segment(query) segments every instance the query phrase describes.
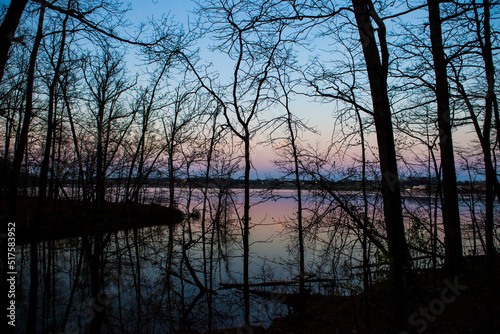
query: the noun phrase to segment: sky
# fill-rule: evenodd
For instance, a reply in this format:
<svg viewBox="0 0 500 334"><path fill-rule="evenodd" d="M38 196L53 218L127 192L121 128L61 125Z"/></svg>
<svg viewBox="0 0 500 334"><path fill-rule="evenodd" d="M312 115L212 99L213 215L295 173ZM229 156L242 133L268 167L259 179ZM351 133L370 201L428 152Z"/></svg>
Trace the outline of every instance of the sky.
<svg viewBox="0 0 500 334"><path fill-rule="evenodd" d="M139 1L141 0L131 1L131 10L128 17L131 22L144 22L152 18L161 18L162 15L167 13L176 21L187 27L189 23L193 21L196 16L193 12L196 5L193 1L149 0ZM332 115L333 103L331 106L323 104L313 104L305 98L301 98L294 102L294 112L301 118L307 119L308 124L316 128L321 135L311 135L308 139L312 145L321 140L321 136L324 136L323 141L328 141L331 135L333 123ZM279 175L273 162L277 157L270 148L269 145L257 144L266 140L266 135L260 134L254 138L254 148L252 152L252 163L254 167L251 178L255 178L278 177ZM227 59L212 52L201 50L201 57L206 59L201 60L213 63L213 70L219 73L225 72L227 75L232 72L234 64L232 63L228 64ZM266 117L271 119L271 115L278 114L278 110L266 110Z"/></svg>
<svg viewBox="0 0 500 334"><path fill-rule="evenodd" d="M194 16L190 12L193 10L195 3L189 0L178 0L174 1L170 0L136 0L130 3L132 10L130 13L131 20L139 21L145 21L150 18L159 18L164 14L170 13L177 21L187 23L190 16Z"/></svg>
<svg viewBox="0 0 500 334"><path fill-rule="evenodd" d="M303 97L298 97L294 102L292 106L292 110L296 115L318 131L316 135L308 134L306 138L308 143L312 146L326 147L330 141L333 132L334 114L336 107L336 103L315 103L310 99ZM134 24L147 21L152 18L158 19L167 14L174 20L183 24L186 28L191 20L193 22L196 16L193 12L195 5L194 1L178 0L134 0L130 3L131 11L127 14L127 18ZM268 145L254 145L252 153L252 161L255 169L252 173L252 178L278 177L278 174L272 161L278 158ZM213 70L220 73L225 72L230 73L234 66L233 62L228 65L226 58L202 49L201 54L202 60L213 63ZM458 145L468 145L469 137L461 133L455 135L455 140ZM254 144L265 141L266 136L261 134L254 138ZM265 110L268 118L279 110ZM370 140L370 145L376 146L376 142L373 135ZM359 150L353 150L352 155L359 156ZM8 4L10 2L5 0L0 0L0 3ZM351 161L348 157L347 164Z"/></svg>
<svg viewBox="0 0 500 334"><path fill-rule="evenodd" d="M193 12L196 5L194 1L186 0L133 0L131 1L123 1L124 5L130 4L131 10L126 14L126 18L134 25L147 22L151 19L159 19L163 16L168 14L171 19L182 24L186 29L190 23L195 20L196 16ZM326 105L313 105L303 99L294 103L294 108L293 112L305 119L313 119L308 122L311 126L316 127L326 140L330 139L332 121L331 112L332 108ZM266 140L266 135L260 134L254 138L255 145L252 152L252 163L255 169L252 172L252 178L279 177L278 173L272 161L276 159L276 155L272 151L268 145L257 145L257 143L262 142ZM218 73L223 73L230 75L233 69L233 63L228 65L227 59L210 51L201 49L201 55L202 61L209 62L213 64L212 70ZM138 62L134 49L129 49L128 53L125 58L130 68L129 74L134 75L134 62ZM266 117L279 113L276 109L272 110L266 110ZM312 144L320 140L320 136L316 135L310 138ZM9 5L11 1L0 0L0 4ZM206 41L202 46L206 46L210 43Z"/></svg>

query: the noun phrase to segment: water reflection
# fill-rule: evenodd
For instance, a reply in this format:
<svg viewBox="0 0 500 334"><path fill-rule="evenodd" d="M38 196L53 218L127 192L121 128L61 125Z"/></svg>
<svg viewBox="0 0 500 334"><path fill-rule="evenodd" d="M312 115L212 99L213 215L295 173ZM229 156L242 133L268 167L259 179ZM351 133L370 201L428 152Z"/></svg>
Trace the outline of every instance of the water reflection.
<svg viewBox="0 0 500 334"><path fill-rule="evenodd" d="M41 333L164 333L190 329L202 331L242 325L242 297L239 289L220 289L222 283L242 283L241 227L239 218L241 195L240 190L210 191L205 202L203 192L183 189L181 206L187 214L186 219L177 225L144 227L59 240L42 241L38 244L39 260L39 287L38 326ZM290 308L273 300L272 294L280 295L297 291L298 257L297 237L295 223L296 204L291 190L281 190L273 195L274 200L262 201L264 195L255 194L252 199L251 218L251 283L282 282L287 284L265 286L267 297L262 295L264 290L255 291L252 301L252 316L255 323L268 325L271 319L286 314ZM344 292L358 287L361 283L359 268L362 262L359 231L350 218L332 202L311 192L306 194L307 210L306 241L306 274L310 280L307 288L312 292ZM18 332L25 332L30 280L28 244L18 247L19 294L18 299ZM427 202L420 199L406 199L407 212L424 217L430 210ZM360 195L354 193L346 194L354 210ZM372 245L370 251L375 262L379 254ZM371 196L371 207L376 209L377 197ZM376 219L378 213L373 208L370 214ZM371 278L376 280L377 270L373 270Z"/></svg>

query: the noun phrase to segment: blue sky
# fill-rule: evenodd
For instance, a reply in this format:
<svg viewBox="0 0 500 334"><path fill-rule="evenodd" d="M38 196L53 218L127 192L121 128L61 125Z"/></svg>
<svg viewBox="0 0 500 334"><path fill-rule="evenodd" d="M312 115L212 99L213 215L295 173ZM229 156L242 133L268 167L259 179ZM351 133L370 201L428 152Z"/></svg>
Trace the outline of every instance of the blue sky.
<svg viewBox="0 0 500 334"><path fill-rule="evenodd" d="M194 2L187 0L179 0L175 1L171 0L138 0L131 2L132 10L130 14L131 18L137 21L145 21L150 17L159 18L164 14L171 13L177 21L186 23L188 19L189 13L194 7Z"/></svg>
<svg viewBox="0 0 500 334"><path fill-rule="evenodd" d="M144 1L135 1L131 2L131 10L128 16L129 20L135 23L144 22L151 18L160 19L162 15L167 14L176 21L182 24L187 28L188 22L193 22L196 16L192 13L196 5L193 1L149 0ZM295 101L293 108L293 112L302 117L311 119L309 124L318 128L323 137L323 141L329 141L331 134L333 121L332 114L333 104L313 104L308 102L306 98L301 98ZM260 146L254 146L252 158L252 162L257 171L252 172L252 177L256 177L263 178L267 176L276 178L278 174L272 160L277 158L269 146ZM223 73L227 75L232 73L234 62L228 61L227 56L202 49L200 52L203 63L212 63L212 70L220 74ZM278 114L278 110L272 107L271 110L266 110L266 118L271 118L271 115ZM309 138L312 145L318 141L322 140L320 136L314 135ZM254 138L254 143L265 141L266 136L262 134ZM201 45L205 46L209 44L208 40Z"/></svg>
<svg viewBox="0 0 500 334"><path fill-rule="evenodd" d="M188 22L194 20L196 16L192 12L195 7L194 1L178 0L135 0L131 2L131 11L127 14L127 18L135 25L147 21L152 18L159 19L164 15L168 14L173 20L182 24L187 28ZM321 141L324 148L330 140L333 128L334 116L333 114L337 106L334 102L322 104L320 103L314 103L309 99L301 97L296 99L292 107L294 113L300 118L307 120L309 125L317 128L321 135L310 135L307 139L312 146L315 146L317 142ZM258 176L262 178L266 176L277 176L275 169L271 161L276 158L272 151L267 147L254 147L253 158L254 167L258 170ZM205 50L201 50L202 61L213 63L212 70L219 73L225 72L230 73L233 68L233 62L228 62L224 55L209 52ZM463 133L454 135L455 144L467 146L470 139ZM278 113L277 109L271 108L275 110L266 110L267 115ZM264 141L265 137L262 135L255 138L255 142ZM129 62L133 61L133 55L131 54L127 58ZM7 4L11 1L0 0L1 4ZM370 144L376 145L373 137ZM328 48L333 47L329 45Z"/></svg>

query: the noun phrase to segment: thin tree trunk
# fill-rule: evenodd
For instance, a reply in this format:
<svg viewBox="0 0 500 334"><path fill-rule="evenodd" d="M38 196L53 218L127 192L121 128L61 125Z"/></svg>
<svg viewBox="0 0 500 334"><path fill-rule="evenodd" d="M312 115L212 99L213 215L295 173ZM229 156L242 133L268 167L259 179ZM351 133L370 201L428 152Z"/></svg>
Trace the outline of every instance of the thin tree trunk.
<svg viewBox="0 0 500 334"><path fill-rule="evenodd" d="M206 251L206 216L208 197L208 192L213 151L214 151L216 139L217 117L220 109L216 109L213 116L213 122L211 135L209 149L207 153L207 164L205 174L205 179L203 193L203 203L201 220L202 246L203 265L204 281L204 285L208 286L207 260ZM208 297L207 299L209 310L210 313L211 301L211 297ZM209 326L208 330L211 331L211 316L209 319Z"/></svg>
<svg viewBox="0 0 500 334"><path fill-rule="evenodd" d="M492 256L497 253L494 244L494 226L493 207L495 196L495 190L499 194L497 175L493 167L491 151L491 143L490 139L493 114L497 101L495 91L495 69L493 61L491 38L490 15L490 4L489 0L484 0L483 4L484 12L484 42L481 36L480 21L477 10L475 10L477 26L477 32L481 47L482 55L485 65L485 74L487 82L487 92L485 98L485 113L483 127L482 139L481 143L483 147L483 151L486 173L486 203L485 232L487 249L487 253Z"/></svg>
<svg viewBox="0 0 500 334"><path fill-rule="evenodd" d="M168 161L169 171L169 207L174 209L175 205L175 200L174 196L175 196L174 172L173 153L174 155L173 148L173 143L170 144Z"/></svg>
<svg viewBox="0 0 500 334"><path fill-rule="evenodd" d="M243 252L244 278L243 276L244 286L243 292L244 298L244 314L245 324L250 325L250 303L249 280L249 228L250 194L250 187L249 182L251 165L250 156L250 135L247 128L245 128L244 145L245 170L244 173L244 206L243 229Z"/></svg>
<svg viewBox="0 0 500 334"><path fill-rule="evenodd" d="M366 166L367 163L366 158L366 148L364 130L362 119L358 108L355 108L360 128L360 137L362 152L362 192L364 208L363 219L363 233L362 240L363 262L363 285L365 308L365 322L368 332L370 332L370 319L369 294L370 262L368 248L369 219L368 214L368 201L366 185L367 181Z"/></svg>
<svg viewBox="0 0 500 334"><path fill-rule="evenodd" d="M305 275L305 255L303 229L303 218L302 195L302 190L300 176L300 161L299 156L293 124L292 115L289 108L289 99L285 87L283 87L286 101L285 102L285 108L287 112L287 124L290 137L290 144L291 144L294 169L295 182L297 193L297 212L299 248L299 295L301 300L298 309L300 314L304 315L306 308Z"/></svg>
<svg viewBox="0 0 500 334"><path fill-rule="evenodd" d="M104 111L105 106L103 101L100 101L98 109L97 120L97 137L96 160L96 177L95 190L96 210L99 211L100 210L105 197L105 187L104 168L105 164L104 160L105 158L103 146L103 141L104 131L103 127Z"/></svg>
<svg viewBox="0 0 500 334"><path fill-rule="evenodd" d="M87 200L87 188L85 180L85 176L83 167L83 163L78 144L78 138L76 133L76 129L74 123L71 110L71 106L67 92L66 86L61 84L63 91L63 95L70 125L73 143L78 165L78 172L79 180L77 189L79 194L77 198L84 201ZM81 196L80 193L80 188L81 190Z"/></svg>
<svg viewBox="0 0 500 334"><path fill-rule="evenodd" d="M483 0L484 20L483 26L484 40L481 36L480 21L476 6L475 12L477 27L477 32L485 65L485 72L487 83L487 92L485 98L485 113L483 127L482 140L481 142L483 150L486 178L485 232L486 246L486 251L488 259L488 297L486 302L487 312L487 329L489 333L495 333L495 316L497 307L495 298L497 289L496 268L496 251L494 241L494 210L495 190L500 201L500 192L496 172L493 166L491 151L491 143L490 139L491 131L491 124L494 112L498 116L498 108L495 90L495 70L493 60L491 38L490 15L490 0Z"/></svg>

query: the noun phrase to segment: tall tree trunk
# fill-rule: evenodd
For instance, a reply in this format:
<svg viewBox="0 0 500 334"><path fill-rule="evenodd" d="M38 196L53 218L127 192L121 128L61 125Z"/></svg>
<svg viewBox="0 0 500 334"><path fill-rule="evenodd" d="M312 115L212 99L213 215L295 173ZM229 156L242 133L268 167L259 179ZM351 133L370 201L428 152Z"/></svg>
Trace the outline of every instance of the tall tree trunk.
<svg viewBox="0 0 500 334"><path fill-rule="evenodd" d="M2 80L6 64L8 60L8 53L12 44L15 39L15 33L19 24L22 15L26 6L28 0L12 0L2 23L0 27L0 81Z"/></svg>
<svg viewBox="0 0 500 334"><path fill-rule="evenodd" d="M477 9L475 6L475 13L477 36L480 43L482 55L485 65L485 74L487 82L487 90L485 98L485 112L482 133L477 129L483 152L485 165L486 183L485 232L487 252L490 255L494 255L496 251L494 244L494 225L493 208L496 192L500 200L497 175L492 163L491 136L491 129L493 117L493 113L497 103L495 91L495 70L493 60L491 38L490 15L490 4L489 0L484 0L483 4L484 12L484 16L483 29L481 29L481 23ZM481 31L483 31L484 36L481 36Z"/></svg>
<svg viewBox="0 0 500 334"><path fill-rule="evenodd" d="M9 182L10 200L9 216L14 220L15 218L17 207L17 183L25 151L27 147L29 128L31 124L33 105L33 97L34 81L36 62L38 51L43 35L43 25L45 12L45 8L43 5L40 10L37 33L34 42L30 58L27 78L26 95L26 104L21 132L18 139L15 151L13 167L11 173Z"/></svg>
<svg viewBox="0 0 500 334"><path fill-rule="evenodd" d="M483 151L486 177L485 233L486 245L486 251L488 259L488 297L486 302L487 314L487 327L488 333L495 333L495 316L497 307L495 298L497 290L496 252L494 241L494 208L495 192L500 202L500 191L496 171L493 166L491 144L491 128L494 112L498 116L498 106L495 91L495 70L493 60L491 38L490 13L490 0L483 0L484 19L483 26L484 41L481 35L481 24L476 5L475 8L475 15L478 39L481 47L482 55L485 65L485 72L487 83L487 92L485 98L485 113L482 134L478 133Z"/></svg>
<svg viewBox="0 0 500 334"><path fill-rule="evenodd" d="M443 207L443 222L445 233L445 256L446 266L451 270L456 270L462 261L462 245L456 176L452 136L452 128L450 112L447 70L447 63L444 52L442 37L439 0L428 0L428 5L430 29L430 34L436 82L437 113L440 143L441 162L443 178L443 194L444 198Z"/></svg>
<svg viewBox="0 0 500 334"><path fill-rule="evenodd" d="M285 108L287 112L287 125L290 138L290 144L292 149L292 153L294 170L295 184L297 192L297 212L298 232L299 254L299 290L300 302L298 310L303 316L305 313L306 300L305 283L305 255L303 229L303 214L302 191L300 176L300 161L295 132L293 126L292 114L289 107L289 98L285 86L283 89L285 96Z"/></svg>
<svg viewBox="0 0 500 334"><path fill-rule="evenodd" d="M15 152L14 160L14 164L10 179L10 206L9 215L14 222L17 210L17 181L20 171L23 158L27 145L29 129L32 117L33 103L34 76L38 51L43 35L43 26L45 11L45 7L41 6L40 11L37 32L33 46L30 59L28 72L26 94L26 106L22 129ZM27 332L32 333L36 332L38 284L38 249L36 241L36 223L30 227L30 239L31 243L30 252L30 279L31 283L30 287L29 300L30 306L28 311L27 326Z"/></svg>
<svg viewBox="0 0 500 334"><path fill-rule="evenodd" d="M376 14L371 0L352 0L357 25L362 44L370 85L380 162L380 168L382 176L382 193L384 204L384 215L388 242L389 254L392 260L391 265L392 277L394 284L392 293L393 305L393 332L401 330L405 321L404 308L405 293L404 288L404 272L409 266L409 254L405 236L404 226L402 213L400 188L394 138L391 117L391 111L387 88L388 64L389 57L387 46L385 24ZM375 22L378 28L378 37L380 45L380 55L376 42L371 21L371 17Z"/></svg>
<svg viewBox="0 0 500 334"><path fill-rule="evenodd" d="M55 106L54 102L55 98L55 90L58 80L59 70L62 63L65 46L67 16L66 15L63 25L62 35L60 49L56 66L51 84L49 88L49 100L47 120L48 121L46 138L44 152L39 179L39 186L38 201L34 219L31 226L30 240L31 258L31 272L30 293L28 317L28 333L31 330L36 330L36 314L38 306L37 300L38 288L37 270L38 262L37 246L38 240L38 227L40 223L47 194L48 174L52 142L54 130L54 119L53 115Z"/></svg>

